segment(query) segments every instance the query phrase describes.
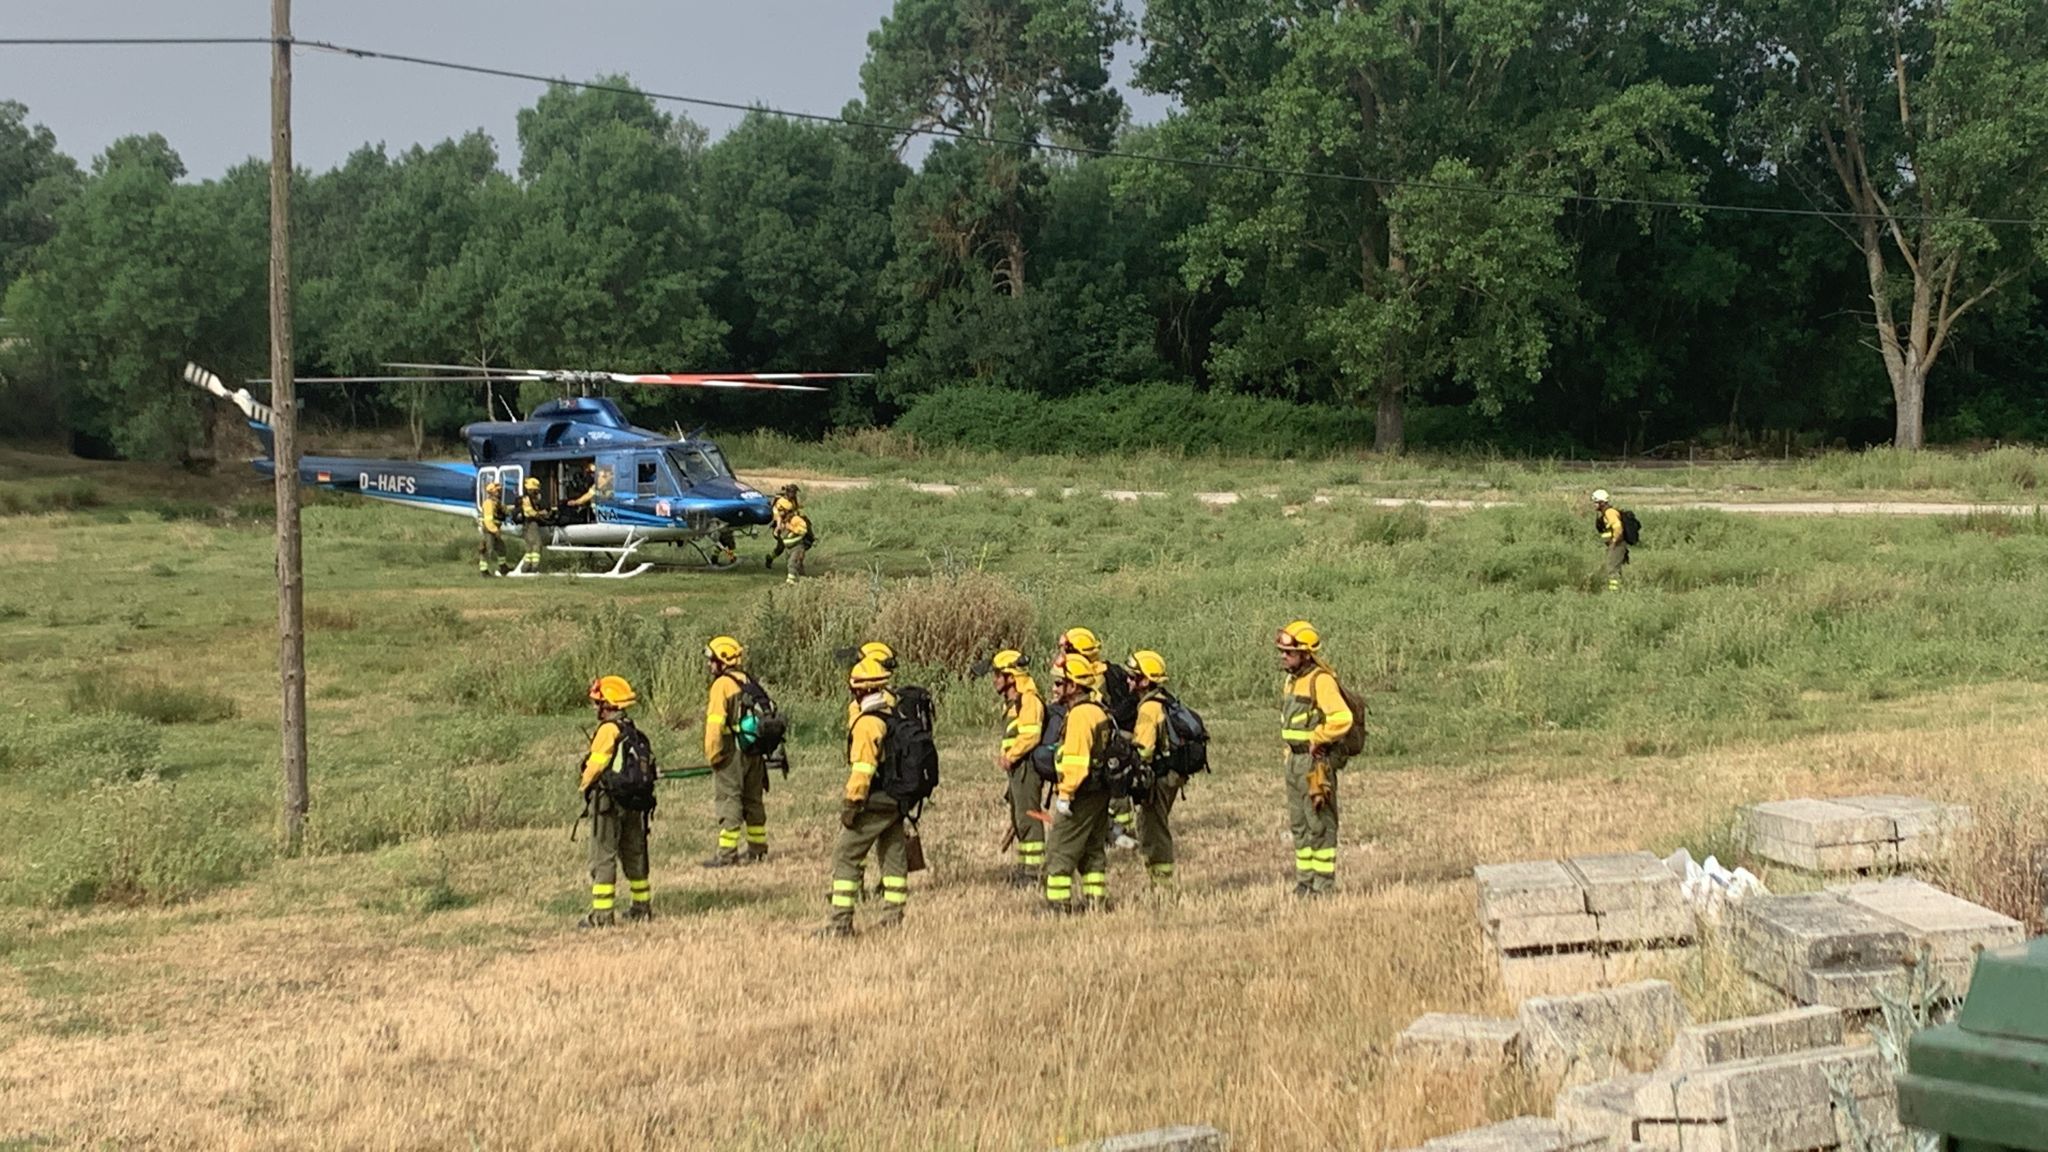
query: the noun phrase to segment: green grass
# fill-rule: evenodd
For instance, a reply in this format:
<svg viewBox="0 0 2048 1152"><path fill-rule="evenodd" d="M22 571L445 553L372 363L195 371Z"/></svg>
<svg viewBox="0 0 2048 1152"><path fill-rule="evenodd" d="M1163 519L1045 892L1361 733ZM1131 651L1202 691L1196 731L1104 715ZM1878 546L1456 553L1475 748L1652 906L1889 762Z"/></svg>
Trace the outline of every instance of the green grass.
<svg viewBox="0 0 2048 1152"><path fill-rule="evenodd" d="M2039 679L2048 667L2048 534L2039 518L1755 518L1666 509L1618 597L1597 595L1599 550L1584 517L1562 500L1460 514L1308 504L1286 515L1267 502L1209 508L1184 495L1125 505L1093 497L938 496L887 486L815 495L818 578L792 591L761 571L659 573L631 583L479 581L463 558L470 541L461 522L371 505L318 501L305 512L313 802L308 851L346 856L458 834L567 827L566 780L582 739L584 686L600 672L623 672L640 686L670 762L696 760L705 637L736 630L796 721L797 769L814 782L834 771L840 698L831 649L874 634L898 643L912 676L936 686L959 755L980 758L989 688L962 675L974 657L1005 643L1043 654L1063 626L1088 623L1121 655L1138 645L1165 653L1179 689L1255 756L1277 682L1267 640L1276 624L1306 616L1325 629L1331 662L1369 692L1374 735L1365 766L1433 767L1456 779L1529 754L1598 763L1818 732L1951 686ZM0 550L0 697L14 705L0 729L0 815L21 832L0 845L0 897L29 905L175 901L264 873L276 839L276 748L269 534L238 518L131 516L115 471L100 475L98 506L45 514L34 531L65 563ZM420 907L459 906L462 889L425 883L391 898ZM219 508L248 504L261 489L255 480L207 493ZM1981 465L1980 478L2012 473L2015 457ZM135 495L140 506L166 499L154 479ZM1861 475L1899 479L1872 463Z"/></svg>

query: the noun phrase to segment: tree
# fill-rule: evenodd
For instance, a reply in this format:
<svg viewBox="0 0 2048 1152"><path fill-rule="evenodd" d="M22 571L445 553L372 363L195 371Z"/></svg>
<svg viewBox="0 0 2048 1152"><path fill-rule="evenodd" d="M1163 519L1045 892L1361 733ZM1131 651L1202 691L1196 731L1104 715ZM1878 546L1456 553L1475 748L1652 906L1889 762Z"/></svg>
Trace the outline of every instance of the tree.
<svg viewBox="0 0 2048 1152"><path fill-rule="evenodd" d="M7 298L9 313L55 365L74 402L67 415L72 427L126 455L170 459L190 451L201 432L196 392L179 383L178 370L188 358L216 366L231 377L259 374L267 355L265 297L267 174L260 162L245 163L217 181L179 184L184 165L160 135L119 139L94 161L91 178L56 214L57 234L35 252Z"/></svg>
<svg viewBox="0 0 2048 1152"><path fill-rule="evenodd" d="M1924 445L1927 380L1960 320L2031 270L2035 246L2048 247L2041 224L2048 201L2048 7L2035 0L1746 0L1720 9L1716 26L1732 49L1754 113L1745 119L1741 142L1756 169L1799 181L1817 201L1855 214L1840 226L1865 265L1874 334L1895 404L1894 446L1915 451ZM2035 220L2033 227L1991 225L1973 217Z"/></svg>
<svg viewBox="0 0 2048 1152"><path fill-rule="evenodd" d="M1187 282L1253 289L1259 304L1225 316L1210 366L1221 381L1326 399L1368 398L1377 405L1376 448L1401 450L1407 396L1432 383L1462 392L1481 413L1496 414L1525 399L1546 364L1558 315L1575 308L1569 273L1574 249L1558 227L1567 193L1686 195L1696 178L1675 163L1674 138L1704 129L1695 91L1674 88L1651 77L1647 48L1674 13L1659 6L1601 0L1559 8L1537 3L1476 5L1446 0L1321 0L1309 3L1154 0L1146 10L1141 84L1176 97L1187 111L1167 124L1168 143L1183 153L1258 165L1204 176L1209 212L1180 242ZM1145 178L1184 182L1194 175L1153 170Z"/></svg>
<svg viewBox="0 0 2048 1152"><path fill-rule="evenodd" d="M0 100L0 300L32 250L49 240L55 234L57 209L76 192L80 178L76 163L57 150L54 135L44 126L27 124L28 108L17 102Z"/></svg>

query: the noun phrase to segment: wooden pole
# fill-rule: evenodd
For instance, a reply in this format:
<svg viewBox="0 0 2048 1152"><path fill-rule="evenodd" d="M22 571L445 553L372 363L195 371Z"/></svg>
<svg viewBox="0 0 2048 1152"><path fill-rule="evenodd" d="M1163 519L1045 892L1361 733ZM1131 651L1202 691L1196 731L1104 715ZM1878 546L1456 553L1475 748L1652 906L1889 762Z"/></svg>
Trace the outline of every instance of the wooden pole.
<svg viewBox="0 0 2048 1152"><path fill-rule="evenodd" d="M294 370L290 248L290 194L293 169L290 122L291 60L290 0L272 0L273 73L271 90L272 136L270 175L270 257L269 302L277 544L279 666L282 695L281 722L285 853L296 856L302 846L308 796L299 479Z"/></svg>

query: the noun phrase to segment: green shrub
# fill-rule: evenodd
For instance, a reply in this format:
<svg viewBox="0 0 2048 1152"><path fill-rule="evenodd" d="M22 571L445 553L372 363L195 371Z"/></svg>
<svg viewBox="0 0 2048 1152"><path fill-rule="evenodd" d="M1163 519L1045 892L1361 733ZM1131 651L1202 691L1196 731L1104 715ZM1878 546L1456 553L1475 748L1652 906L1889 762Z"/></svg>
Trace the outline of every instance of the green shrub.
<svg viewBox="0 0 2048 1152"><path fill-rule="evenodd" d="M163 767L161 728L154 723L123 713L26 717L0 733L0 769L18 772L34 771L52 790L68 796L93 784L132 781L155 777Z"/></svg>
<svg viewBox="0 0 2048 1152"><path fill-rule="evenodd" d="M224 695L196 685L177 685L159 678L137 676L103 669L84 670L73 678L68 701L75 712L120 713L160 724L209 723L233 718L237 714L234 702Z"/></svg>
<svg viewBox="0 0 2048 1152"><path fill-rule="evenodd" d="M250 826L251 811L235 809L223 793L192 788L151 777L96 785L66 808L62 827L22 844L23 865L12 883L16 901L47 906L73 906L94 903L169 903L242 878L268 855L268 848Z"/></svg>

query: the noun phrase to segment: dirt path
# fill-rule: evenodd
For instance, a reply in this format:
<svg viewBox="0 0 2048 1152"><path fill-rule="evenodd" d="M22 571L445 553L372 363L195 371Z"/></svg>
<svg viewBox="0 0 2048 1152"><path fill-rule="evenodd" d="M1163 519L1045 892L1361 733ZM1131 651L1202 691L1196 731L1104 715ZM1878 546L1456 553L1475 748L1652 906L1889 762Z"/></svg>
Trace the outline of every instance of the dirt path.
<svg viewBox="0 0 2048 1152"><path fill-rule="evenodd" d="M1888 516L1957 516L1973 514L2031 515L2040 511L2043 505L1951 502L1800 500L1796 501L1695 501L1653 502L1647 506L1715 511L1749 515L1807 516L1879 515ZM1470 499L1342 496L1321 492L1311 498L1319 505L1352 500L1378 508L1416 507L1433 510L1469 510L1516 506L1523 501ZM884 481L839 477L793 477L763 473L752 476L750 482L766 491L793 482L812 490L841 491L868 487ZM1104 498L1125 502L1166 497L1172 493L1154 490L1108 489L1099 492ZM904 486L915 492L953 496L971 488L966 485L911 481ZM1194 492L1195 500L1209 506L1229 506L1249 497L1234 491ZM998 490L1008 495L1028 497L1038 495L1038 488L1007 486ZM1079 495L1083 490L1069 487L1058 490L1061 496Z"/></svg>

